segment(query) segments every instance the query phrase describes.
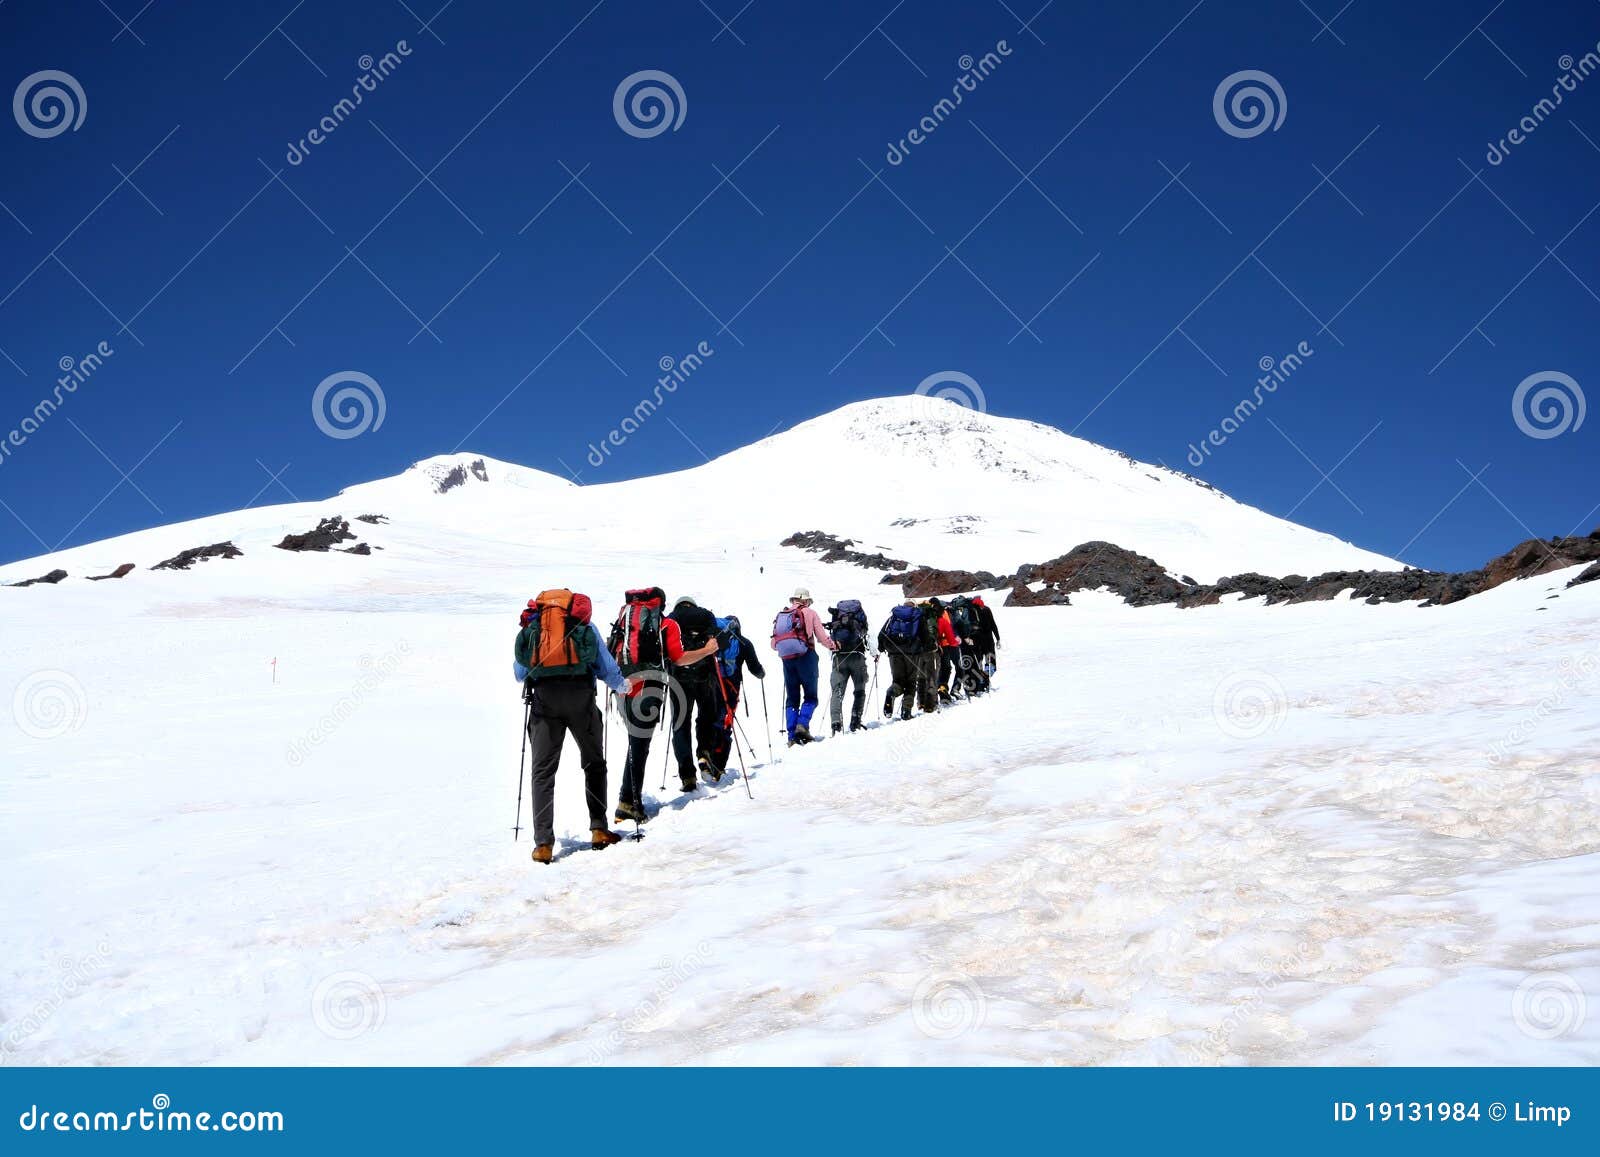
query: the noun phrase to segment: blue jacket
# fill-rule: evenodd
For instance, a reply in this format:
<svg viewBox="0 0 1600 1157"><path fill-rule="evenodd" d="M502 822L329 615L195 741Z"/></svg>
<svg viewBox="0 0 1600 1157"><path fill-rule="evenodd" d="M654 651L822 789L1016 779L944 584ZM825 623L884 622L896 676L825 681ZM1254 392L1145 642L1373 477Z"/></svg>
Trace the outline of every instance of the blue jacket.
<svg viewBox="0 0 1600 1157"><path fill-rule="evenodd" d="M620 694L626 691L627 683L608 648L598 626L591 622L588 627L594 637L598 656L597 662L591 667L591 674L602 681L612 690ZM513 660L514 678L520 683L526 679L528 669Z"/></svg>

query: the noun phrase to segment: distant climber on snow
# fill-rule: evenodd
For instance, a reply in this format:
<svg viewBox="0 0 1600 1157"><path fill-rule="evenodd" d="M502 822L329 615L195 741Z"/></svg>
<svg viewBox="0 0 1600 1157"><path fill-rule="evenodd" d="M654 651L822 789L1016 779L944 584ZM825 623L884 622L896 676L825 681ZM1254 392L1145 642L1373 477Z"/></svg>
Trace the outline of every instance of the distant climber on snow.
<svg viewBox="0 0 1600 1157"><path fill-rule="evenodd" d="M901 719L911 719L914 704L919 703L925 713L937 710L933 689L937 671L937 637L928 607L910 600L893 608L878 635L879 651L889 656L891 679L882 712L886 718L894 715L896 698L902 698Z"/></svg>

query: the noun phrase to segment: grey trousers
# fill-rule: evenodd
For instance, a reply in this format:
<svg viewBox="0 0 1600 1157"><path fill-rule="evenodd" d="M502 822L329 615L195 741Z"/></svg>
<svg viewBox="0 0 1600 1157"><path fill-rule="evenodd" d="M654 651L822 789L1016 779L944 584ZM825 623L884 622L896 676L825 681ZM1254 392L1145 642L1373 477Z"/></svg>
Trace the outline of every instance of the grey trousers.
<svg viewBox="0 0 1600 1157"><path fill-rule="evenodd" d="M854 725L861 722L869 683L867 656L863 653L851 653L835 653L832 658L831 679L831 715L834 728L841 728L844 724L842 709L847 684L853 680L854 688L850 724Z"/></svg>

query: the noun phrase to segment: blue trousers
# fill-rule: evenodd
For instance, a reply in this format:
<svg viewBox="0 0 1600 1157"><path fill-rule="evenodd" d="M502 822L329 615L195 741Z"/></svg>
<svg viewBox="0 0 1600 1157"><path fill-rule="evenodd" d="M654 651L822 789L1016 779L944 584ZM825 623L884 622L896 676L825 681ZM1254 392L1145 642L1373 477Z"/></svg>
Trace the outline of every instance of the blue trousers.
<svg viewBox="0 0 1600 1157"><path fill-rule="evenodd" d="M790 739L794 737L797 727L805 727L809 730L810 721L818 703L818 684L819 662L816 651L809 651L802 655L783 660L787 729Z"/></svg>

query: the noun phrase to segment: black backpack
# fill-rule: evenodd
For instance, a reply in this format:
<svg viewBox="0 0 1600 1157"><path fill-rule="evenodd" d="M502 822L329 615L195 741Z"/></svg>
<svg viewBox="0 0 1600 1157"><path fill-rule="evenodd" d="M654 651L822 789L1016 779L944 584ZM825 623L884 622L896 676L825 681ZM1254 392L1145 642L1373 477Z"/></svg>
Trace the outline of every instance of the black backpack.
<svg viewBox="0 0 1600 1157"><path fill-rule="evenodd" d="M717 636L718 630L714 613L708 609L688 604L679 604L669 616L679 625L683 650L687 652L698 649ZM705 672L709 669L705 659L686 667L679 667L680 674L691 672L698 674Z"/></svg>
<svg viewBox="0 0 1600 1157"><path fill-rule="evenodd" d="M869 623L859 600L845 599L831 609L832 616L828 626L831 638L842 652L863 652L866 648Z"/></svg>
<svg viewBox="0 0 1600 1157"><path fill-rule="evenodd" d="M976 610L966 596L960 596L950 602L948 609L952 628L962 641L973 637L977 630L977 617Z"/></svg>

